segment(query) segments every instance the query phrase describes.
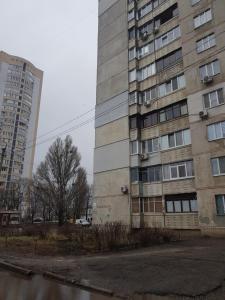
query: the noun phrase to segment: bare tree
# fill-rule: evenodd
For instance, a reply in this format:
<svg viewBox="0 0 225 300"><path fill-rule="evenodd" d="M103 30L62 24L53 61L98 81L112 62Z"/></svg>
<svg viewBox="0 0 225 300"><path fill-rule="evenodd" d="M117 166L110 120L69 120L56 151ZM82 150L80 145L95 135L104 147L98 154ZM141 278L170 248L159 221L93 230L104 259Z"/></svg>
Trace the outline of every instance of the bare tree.
<svg viewBox="0 0 225 300"><path fill-rule="evenodd" d="M45 159L39 166L36 173L36 177L40 191L40 194L43 193L45 194L45 200L47 195L51 202L58 220L59 225L61 225L66 221L67 217L68 203L72 202L71 201L71 190L76 180L79 170L80 160L81 158L76 147L72 144L72 140L70 136L66 136L65 140L58 138L50 147Z"/></svg>
<svg viewBox="0 0 225 300"><path fill-rule="evenodd" d="M87 176L86 172L84 168L80 167L78 170L75 182L72 185L70 193L71 197L69 198L70 202L68 205L69 209L68 211L70 215L75 220L76 218L80 218L81 214L85 212L87 206L89 194L89 186L87 182Z"/></svg>

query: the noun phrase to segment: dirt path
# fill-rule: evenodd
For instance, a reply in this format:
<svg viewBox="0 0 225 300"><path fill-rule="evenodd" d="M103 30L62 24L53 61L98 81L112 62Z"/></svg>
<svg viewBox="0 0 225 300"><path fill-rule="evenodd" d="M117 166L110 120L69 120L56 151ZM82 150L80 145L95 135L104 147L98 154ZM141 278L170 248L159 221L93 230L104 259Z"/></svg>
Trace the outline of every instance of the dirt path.
<svg viewBox="0 0 225 300"><path fill-rule="evenodd" d="M225 240L219 239L194 239L194 240L165 245L119 253L92 256L56 257L34 257L30 256L22 257L5 253L0 253L0 259L6 260L18 265L30 268L38 272L50 271L78 280L85 279L91 284L115 291L116 295L128 296L139 293L147 293L161 295L178 295L189 296L206 295L221 290L225 279ZM225 299L220 297L211 299Z"/></svg>

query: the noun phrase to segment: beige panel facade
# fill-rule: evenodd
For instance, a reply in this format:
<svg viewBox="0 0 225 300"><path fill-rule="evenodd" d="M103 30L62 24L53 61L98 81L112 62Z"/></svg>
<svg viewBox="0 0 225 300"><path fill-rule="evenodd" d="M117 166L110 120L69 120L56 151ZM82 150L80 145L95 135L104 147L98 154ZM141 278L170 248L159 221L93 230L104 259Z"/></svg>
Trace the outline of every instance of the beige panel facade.
<svg viewBox="0 0 225 300"><path fill-rule="evenodd" d="M101 18L99 32L99 66L97 90L97 103L101 103L121 92L125 87L124 83L126 77L129 102L128 116L96 129L96 144L103 145L121 139L126 133L130 141L129 166L126 170L128 182L130 177L131 224L135 227L145 226L184 229L200 229L205 232L225 232L225 171L225 125L222 125L225 120L225 46L224 17L225 1L201 0L194 4L190 1L182 0L165 0L159 6L157 0L147 12L145 5L149 4L149 0L135 1L130 0L127 7L119 2L107 11L108 17ZM209 140L208 126L220 122L220 138ZM212 161L218 157L218 163L220 174L213 174ZM116 61L120 61L120 67L113 66L108 70L103 69ZM119 33L119 23L124 29L123 33ZM114 46L120 44L121 52ZM107 186L106 190L110 193L111 186ZM127 29L128 42L124 35ZM207 107L206 98L212 107ZM117 17L112 18L117 9ZM116 32L109 33L110 28ZM220 94L214 95L218 89ZM128 53L128 60L126 57L126 49ZM112 50L108 47L113 44ZM209 81L205 82L206 75ZM106 27L102 26L105 21ZM127 49L123 48L126 43Z"/></svg>

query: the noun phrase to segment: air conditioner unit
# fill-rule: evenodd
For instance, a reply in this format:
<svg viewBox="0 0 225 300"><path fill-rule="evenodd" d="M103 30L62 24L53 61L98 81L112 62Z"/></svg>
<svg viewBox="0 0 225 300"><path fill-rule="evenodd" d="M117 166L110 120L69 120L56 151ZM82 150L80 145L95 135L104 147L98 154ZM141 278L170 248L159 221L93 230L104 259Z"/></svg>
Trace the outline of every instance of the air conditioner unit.
<svg viewBox="0 0 225 300"><path fill-rule="evenodd" d="M148 33L146 30L145 32L141 34L141 38L143 41L147 39L148 37Z"/></svg>
<svg viewBox="0 0 225 300"><path fill-rule="evenodd" d="M125 185L121 187L121 191L123 194L127 194L128 192L128 187Z"/></svg>
<svg viewBox="0 0 225 300"><path fill-rule="evenodd" d="M213 77L211 76L204 76L203 80L202 78L202 83L204 84L208 84L212 82L213 82Z"/></svg>
<svg viewBox="0 0 225 300"><path fill-rule="evenodd" d="M144 104L147 108L148 107L151 105L151 100L148 100L144 102Z"/></svg>
<svg viewBox="0 0 225 300"><path fill-rule="evenodd" d="M154 35L155 34L159 33L159 26L155 26L153 30Z"/></svg>
<svg viewBox="0 0 225 300"><path fill-rule="evenodd" d="M148 160L149 156L147 153L142 154L140 155L140 159L141 161Z"/></svg>
<svg viewBox="0 0 225 300"><path fill-rule="evenodd" d="M205 111L200 111L199 113L199 117L203 120L209 119L208 118L208 111L204 110Z"/></svg>

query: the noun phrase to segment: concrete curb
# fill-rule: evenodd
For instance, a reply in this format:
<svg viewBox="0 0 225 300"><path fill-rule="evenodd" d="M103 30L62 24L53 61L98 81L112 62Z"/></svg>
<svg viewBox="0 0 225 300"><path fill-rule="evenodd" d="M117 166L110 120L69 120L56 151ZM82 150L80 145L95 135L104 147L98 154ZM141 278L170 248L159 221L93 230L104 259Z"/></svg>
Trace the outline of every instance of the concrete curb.
<svg viewBox="0 0 225 300"><path fill-rule="evenodd" d="M92 285L88 283L84 280L82 280L78 283L76 283L77 286L83 288L93 291L101 293L106 295L113 296L113 294L114 294L112 290L107 289L103 288L93 285Z"/></svg>
<svg viewBox="0 0 225 300"><path fill-rule="evenodd" d="M28 269L26 269L22 267L16 266L18 265L14 265L5 261L0 261L0 267L1 267L8 270L18 273L23 274L21 275L29 276L33 275L33 271Z"/></svg>
<svg viewBox="0 0 225 300"><path fill-rule="evenodd" d="M44 277L56 280L62 282L68 283L71 284L75 284L76 282L75 280L71 279L69 279L61 275L58 275L58 274L46 271L47 272L45 272L42 274L43 276Z"/></svg>
<svg viewBox="0 0 225 300"><path fill-rule="evenodd" d="M113 291L96 286L88 283L84 280L78 281L71 279L69 279L63 276L59 275L55 273L49 272L44 272L43 275L44 277L56 280L62 282L72 284L79 288L84 289L95 292L103 294L110 296L113 296Z"/></svg>

